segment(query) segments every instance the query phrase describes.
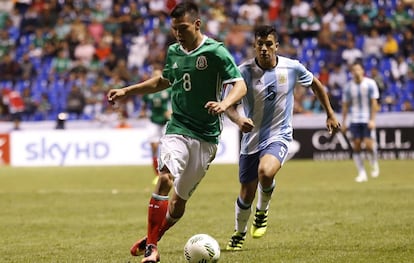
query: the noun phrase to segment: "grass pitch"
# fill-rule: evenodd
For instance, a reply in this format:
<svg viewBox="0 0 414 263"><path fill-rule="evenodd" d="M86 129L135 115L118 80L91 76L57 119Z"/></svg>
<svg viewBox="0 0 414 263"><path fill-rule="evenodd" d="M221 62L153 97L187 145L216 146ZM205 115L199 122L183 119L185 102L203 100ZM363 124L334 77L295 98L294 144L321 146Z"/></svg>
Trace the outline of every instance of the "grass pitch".
<svg viewBox="0 0 414 263"><path fill-rule="evenodd" d="M276 192L271 205L268 231L262 239L247 238L242 252L228 252L223 249L233 231L234 219L234 203L239 191L236 165L212 165L206 177L188 203L187 211L181 221L169 231L159 243L162 263L175 263L184 262L183 247L189 237L198 233L208 233L217 239L222 248L220 262L237 263L290 262L414 262L414 161L381 161L381 177L359 184L354 182L355 170L352 161L331 162L289 161L278 175ZM146 234L146 210L152 188L152 171L149 167L82 167L22 168L0 167L0 262L140 262L141 258L129 256L129 248L135 240Z"/></svg>

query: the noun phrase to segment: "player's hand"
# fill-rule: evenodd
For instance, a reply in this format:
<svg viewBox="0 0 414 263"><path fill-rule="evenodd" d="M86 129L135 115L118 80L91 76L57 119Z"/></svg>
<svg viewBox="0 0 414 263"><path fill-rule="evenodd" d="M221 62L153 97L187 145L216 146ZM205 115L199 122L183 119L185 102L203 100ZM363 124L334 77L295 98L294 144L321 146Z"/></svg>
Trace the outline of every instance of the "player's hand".
<svg viewBox="0 0 414 263"><path fill-rule="evenodd" d="M117 100L120 100L126 97L126 91L123 89L112 89L108 91L107 96L107 101L112 105L114 105Z"/></svg>
<svg viewBox="0 0 414 263"><path fill-rule="evenodd" d="M222 102L212 101L210 101L205 104L205 108L207 109L209 114L216 115L217 115L224 113L227 109L229 107Z"/></svg>
<svg viewBox="0 0 414 263"><path fill-rule="evenodd" d="M327 129L329 133L330 134L334 134L341 130L341 125L337 120L335 117L328 117L327 122L326 120Z"/></svg>
<svg viewBox="0 0 414 263"><path fill-rule="evenodd" d="M254 124L252 120L249 118L243 118L245 117L239 119L241 120L238 123L238 125L241 131L245 133L251 132L254 127Z"/></svg>
<svg viewBox="0 0 414 263"><path fill-rule="evenodd" d="M368 128L371 130L375 129L375 122L372 120L371 119L368 123Z"/></svg>

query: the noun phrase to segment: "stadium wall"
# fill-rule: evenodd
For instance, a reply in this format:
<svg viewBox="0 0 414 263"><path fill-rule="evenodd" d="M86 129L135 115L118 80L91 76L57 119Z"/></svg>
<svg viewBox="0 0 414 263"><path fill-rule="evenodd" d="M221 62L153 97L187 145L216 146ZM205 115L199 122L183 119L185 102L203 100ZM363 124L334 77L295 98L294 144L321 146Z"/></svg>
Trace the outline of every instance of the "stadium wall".
<svg viewBox="0 0 414 263"><path fill-rule="evenodd" d="M8 131L3 124L0 128L0 164L15 166L72 166L95 165L148 165L152 163L150 146L147 139L151 132L147 127L145 119L132 123L134 128L128 129L102 128L100 123L88 122L68 122L65 130L56 130L54 122L35 123L25 123L20 131ZM293 120L294 132L294 141L290 147L289 158L298 159L329 160L345 160L351 158L351 150L346 138L342 133L334 136L329 135L325 128L325 115L295 115ZM379 158L384 159L414 159L414 113L388 113L378 115L376 132L378 140ZM225 125L214 163L227 163L234 164L238 162L239 142L239 135L238 128L229 121L225 121Z"/></svg>

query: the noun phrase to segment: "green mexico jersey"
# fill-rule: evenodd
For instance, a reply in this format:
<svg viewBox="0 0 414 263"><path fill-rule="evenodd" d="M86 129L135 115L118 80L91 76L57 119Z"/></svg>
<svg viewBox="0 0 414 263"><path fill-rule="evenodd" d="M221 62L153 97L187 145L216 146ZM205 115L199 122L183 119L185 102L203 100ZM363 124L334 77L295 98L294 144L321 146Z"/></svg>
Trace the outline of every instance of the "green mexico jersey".
<svg viewBox="0 0 414 263"><path fill-rule="evenodd" d="M169 47L165 66L163 72L163 77L169 80L171 84L172 94L171 92L172 114L171 121L168 122L166 134L179 134L213 143L218 143L218 138L221 132L221 117L209 114L207 110L204 106L209 101L220 101L223 84L229 83L243 79L231 55L223 45L223 44L205 36L202 43L198 48L190 52L185 51L178 43L174 44Z"/></svg>
<svg viewBox="0 0 414 263"><path fill-rule="evenodd" d="M143 101L147 106L147 107L151 109L151 115L150 120L154 123L162 125L166 124L168 120L166 113L169 109L170 95L170 89L167 89L156 93L148 94L144 95L142 99Z"/></svg>

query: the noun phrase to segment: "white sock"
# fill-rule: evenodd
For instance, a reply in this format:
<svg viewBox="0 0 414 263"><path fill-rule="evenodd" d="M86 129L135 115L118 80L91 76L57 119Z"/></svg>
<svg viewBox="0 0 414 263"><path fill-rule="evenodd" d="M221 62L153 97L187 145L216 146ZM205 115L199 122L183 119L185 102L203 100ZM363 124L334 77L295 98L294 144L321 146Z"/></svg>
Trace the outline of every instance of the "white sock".
<svg viewBox="0 0 414 263"><path fill-rule="evenodd" d="M360 172L364 172L365 170L362 158L361 159L361 154L359 153L354 152L353 155L353 159L359 173Z"/></svg>
<svg viewBox="0 0 414 263"><path fill-rule="evenodd" d="M264 210L268 210L270 202L275 186L275 181L274 179L272 185L268 188L264 189L260 183L260 181L258 185L258 192L257 209L262 211Z"/></svg>
<svg viewBox="0 0 414 263"><path fill-rule="evenodd" d="M251 212L251 204L248 204L244 203L239 196L235 203L235 230L241 233L246 233L247 231L247 223L249 219Z"/></svg>

